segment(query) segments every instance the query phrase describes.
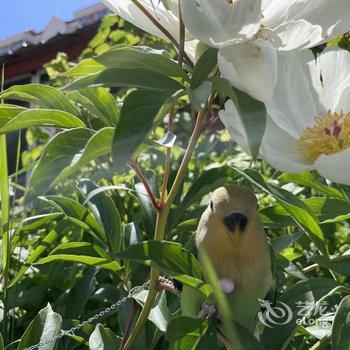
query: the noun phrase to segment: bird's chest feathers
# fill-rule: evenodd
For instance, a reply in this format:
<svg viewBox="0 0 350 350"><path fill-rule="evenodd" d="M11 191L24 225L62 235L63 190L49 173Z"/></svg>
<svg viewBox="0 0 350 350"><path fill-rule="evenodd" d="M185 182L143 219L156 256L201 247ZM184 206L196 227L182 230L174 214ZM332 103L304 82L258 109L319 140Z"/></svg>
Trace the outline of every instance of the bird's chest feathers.
<svg viewBox="0 0 350 350"><path fill-rule="evenodd" d="M264 285L269 283L265 280L269 279L271 272L271 268L269 263L265 261L261 261L257 255L254 260L254 258L252 255L251 259L240 259L238 260L233 257L222 257L217 256L216 258L213 258L213 265L214 265L219 278L228 278L234 281L235 286L235 290L246 291L249 289L261 288Z"/></svg>
<svg viewBox="0 0 350 350"><path fill-rule="evenodd" d="M206 249L219 278L228 278L234 281L236 292L246 292L257 288L263 293L268 291L272 283L271 264L269 248L266 238L263 234L258 234L252 239L242 242L239 250L232 249L232 251L220 249Z"/></svg>

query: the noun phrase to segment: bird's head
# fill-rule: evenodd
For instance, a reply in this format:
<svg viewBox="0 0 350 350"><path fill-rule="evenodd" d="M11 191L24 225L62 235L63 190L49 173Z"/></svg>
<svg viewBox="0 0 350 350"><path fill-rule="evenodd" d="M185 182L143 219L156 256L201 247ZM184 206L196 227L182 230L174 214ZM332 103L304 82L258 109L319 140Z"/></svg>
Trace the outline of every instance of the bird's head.
<svg viewBox="0 0 350 350"><path fill-rule="evenodd" d="M206 233L213 237L205 237L211 240L215 238L215 241L221 240L221 245L231 242L235 246L237 246L248 231L250 227L255 227L257 220L260 220L257 208L258 204L256 196L250 189L243 187L220 187L214 191L208 206L202 218L203 220L202 225L206 225L209 232ZM203 231L203 228L200 223L199 229Z"/></svg>

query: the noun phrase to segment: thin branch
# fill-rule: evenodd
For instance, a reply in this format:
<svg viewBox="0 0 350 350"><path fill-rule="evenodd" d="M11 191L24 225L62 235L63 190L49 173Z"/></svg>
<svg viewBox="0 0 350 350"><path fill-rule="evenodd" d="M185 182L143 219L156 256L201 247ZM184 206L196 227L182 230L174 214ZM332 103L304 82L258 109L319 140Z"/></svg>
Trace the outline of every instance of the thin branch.
<svg viewBox="0 0 350 350"><path fill-rule="evenodd" d="M180 2L179 3L179 17L180 27L179 40L180 38L179 45L179 52L178 63L180 67L182 67L185 50L185 28L184 23L182 18L182 14Z"/></svg>
<svg viewBox="0 0 350 350"><path fill-rule="evenodd" d="M216 94L213 92L210 97L206 107L199 113L197 117L195 126L191 136L190 141L188 145L177 174L172 187L166 200L166 205L170 206L175 198L182 182L189 163L198 140L200 135L202 131L202 127L206 116L215 98Z"/></svg>
<svg viewBox="0 0 350 350"><path fill-rule="evenodd" d="M226 346L226 348L230 349L231 347L231 345L229 341L225 335L219 330L217 330L217 336L220 341Z"/></svg>
<svg viewBox="0 0 350 350"><path fill-rule="evenodd" d="M141 170L138 166L136 162L134 160L130 160L128 163L129 167L133 169L141 182L142 183L155 210L158 212L160 208L159 204L156 199L154 194L147 180Z"/></svg>
<svg viewBox="0 0 350 350"><path fill-rule="evenodd" d="M132 310L127 323L125 329L123 333L123 337L119 347L119 350L122 350L128 338L129 333L135 317L137 309L136 302L134 299L133 302Z"/></svg>
<svg viewBox="0 0 350 350"><path fill-rule="evenodd" d="M331 262L338 262L343 261L350 260L350 254L345 254L347 255L338 256L330 258ZM320 264L315 263L302 269L301 272L306 273L312 272L313 271L322 266L318 265Z"/></svg>
<svg viewBox="0 0 350 350"><path fill-rule="evenodd" d="M164 169L164 173L162 186L161 199L160 203L163 205L165 199L167 194L167 189L169 177L170 176L171 148L167 148L166 153L166 157ZM175 108L173 107L170 112L169 115L167 131L169 132L172 130L174 115L175 117Z"/></svg>
<svg viewBox="0 0 350 350"><path fill-rule="evenodd" d="M155 231L154 240L162 240L164 237L167 221L171 206L182 182L190 160L199 137L202 131L203 121L215 98L215 93L212 93L207 104L207 108L200 112L197 118L195 126L192 132L191 138L186 150L175 180L173 185L165 202L160 208L158 212ZM145 325L156 295L156 288L158 284L159 272L157 268L153 267L151 269L151 276L149 289L146 301L139 317L131 334L124 347L124 350L131 350L134 344Z"/></svg>

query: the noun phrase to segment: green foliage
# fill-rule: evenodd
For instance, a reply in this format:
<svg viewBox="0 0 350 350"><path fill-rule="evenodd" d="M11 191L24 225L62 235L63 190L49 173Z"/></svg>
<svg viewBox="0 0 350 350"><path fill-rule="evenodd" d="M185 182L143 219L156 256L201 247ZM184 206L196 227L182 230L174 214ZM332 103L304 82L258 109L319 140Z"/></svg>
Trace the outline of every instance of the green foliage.
<svg viewBox="0 0 350 350"><path fill-rule="evenodd" d="M341 302L338 309L335 317L333 326L332 343L332 349L336 350L341 349L349 349L350 343L350 296L346 296Z"/></svg>
<svg viewBox="0 0 350 350"><path fill-rule="evenodd" d="M349 257L350 191L348 187L329 183L312 172L297 174L280 174L258 158L266 120L266 106L232 87L229 82L216 76L217 50L209 49L202 54L193 68L178 65L176 56L168 44L146 35L114 15L106 17L78 63L72 64L64 54L45 66L54 86L37 85L14 86L0 93L0 99L15 99L36 105L31 109L5 103L0 105L0 135L4 152L7 133L25 129L32 148L25 154L31 163L25 168L9 175L3 166L0 171L2 231L12 234L6 251L6 234L3 244L3 278L2 297L7 316L2 322L5 346L16 340L20 350L58 335L61 329L67 330L89 320L67 338L44 345L39 349L115 349L135 335L138 317L142 322L133 349L222 349L229 340L241 349L309 349L320 340L336 349L346 349L349 342ZM194 236L199 219L208 204L210 192L224 185L242 185L254 188L259 200L261 218L271 240L279 285L276 305L283 303L292 309L293 319L287 323L259 329L259 340L249 331L234 321L224 293L209 259L198 262ZM229 97L235 103L248 137L251 156L244 154L214 119ZM323 331L321 326L295 323L299 302L322 303L328 301L329 320L334 325ZM184 315L199 300L217 304L220 317L195 318ZM160 274L183 285L183 293L158 278ZM24 186L17 179L26 172L30 180ZM321 319L310 312L303 320ZM88 319L99 314L97 326ZM119 300L124 300L118 307L109 308ZM6 187L11 186L11 202ZM12 205L11 210L6 210L7 202Z"/></svg>
<svg viewBox="0 0 350 350"><path fill-rule="evenodd" d="M28 347L36 344L40 342L44 342L58 335L61 329L62 319L60 315L54 312L49 303L44 309L40 310L38 314L26 330L22 337L18 347L19 350L23 350ZM51 342L46 344L40 348L47 350L54 350L55 342Z"/></svg>

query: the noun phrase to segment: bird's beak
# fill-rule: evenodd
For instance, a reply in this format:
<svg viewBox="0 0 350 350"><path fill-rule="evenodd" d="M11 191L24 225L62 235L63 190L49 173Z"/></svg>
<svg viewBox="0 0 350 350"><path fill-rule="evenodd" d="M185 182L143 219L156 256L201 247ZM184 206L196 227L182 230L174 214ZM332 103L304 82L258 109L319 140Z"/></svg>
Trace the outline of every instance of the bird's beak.
<svg viewBox="0 0 350 350"><path fill-rule="evenodd" d="M243 232L246 227L248 221L247 217L243 214L239 212L233 212L224 217L224 223L227 228L232 234L232 238L235 244L236 243L237 243L240 238L240 234Z"/></svg>

